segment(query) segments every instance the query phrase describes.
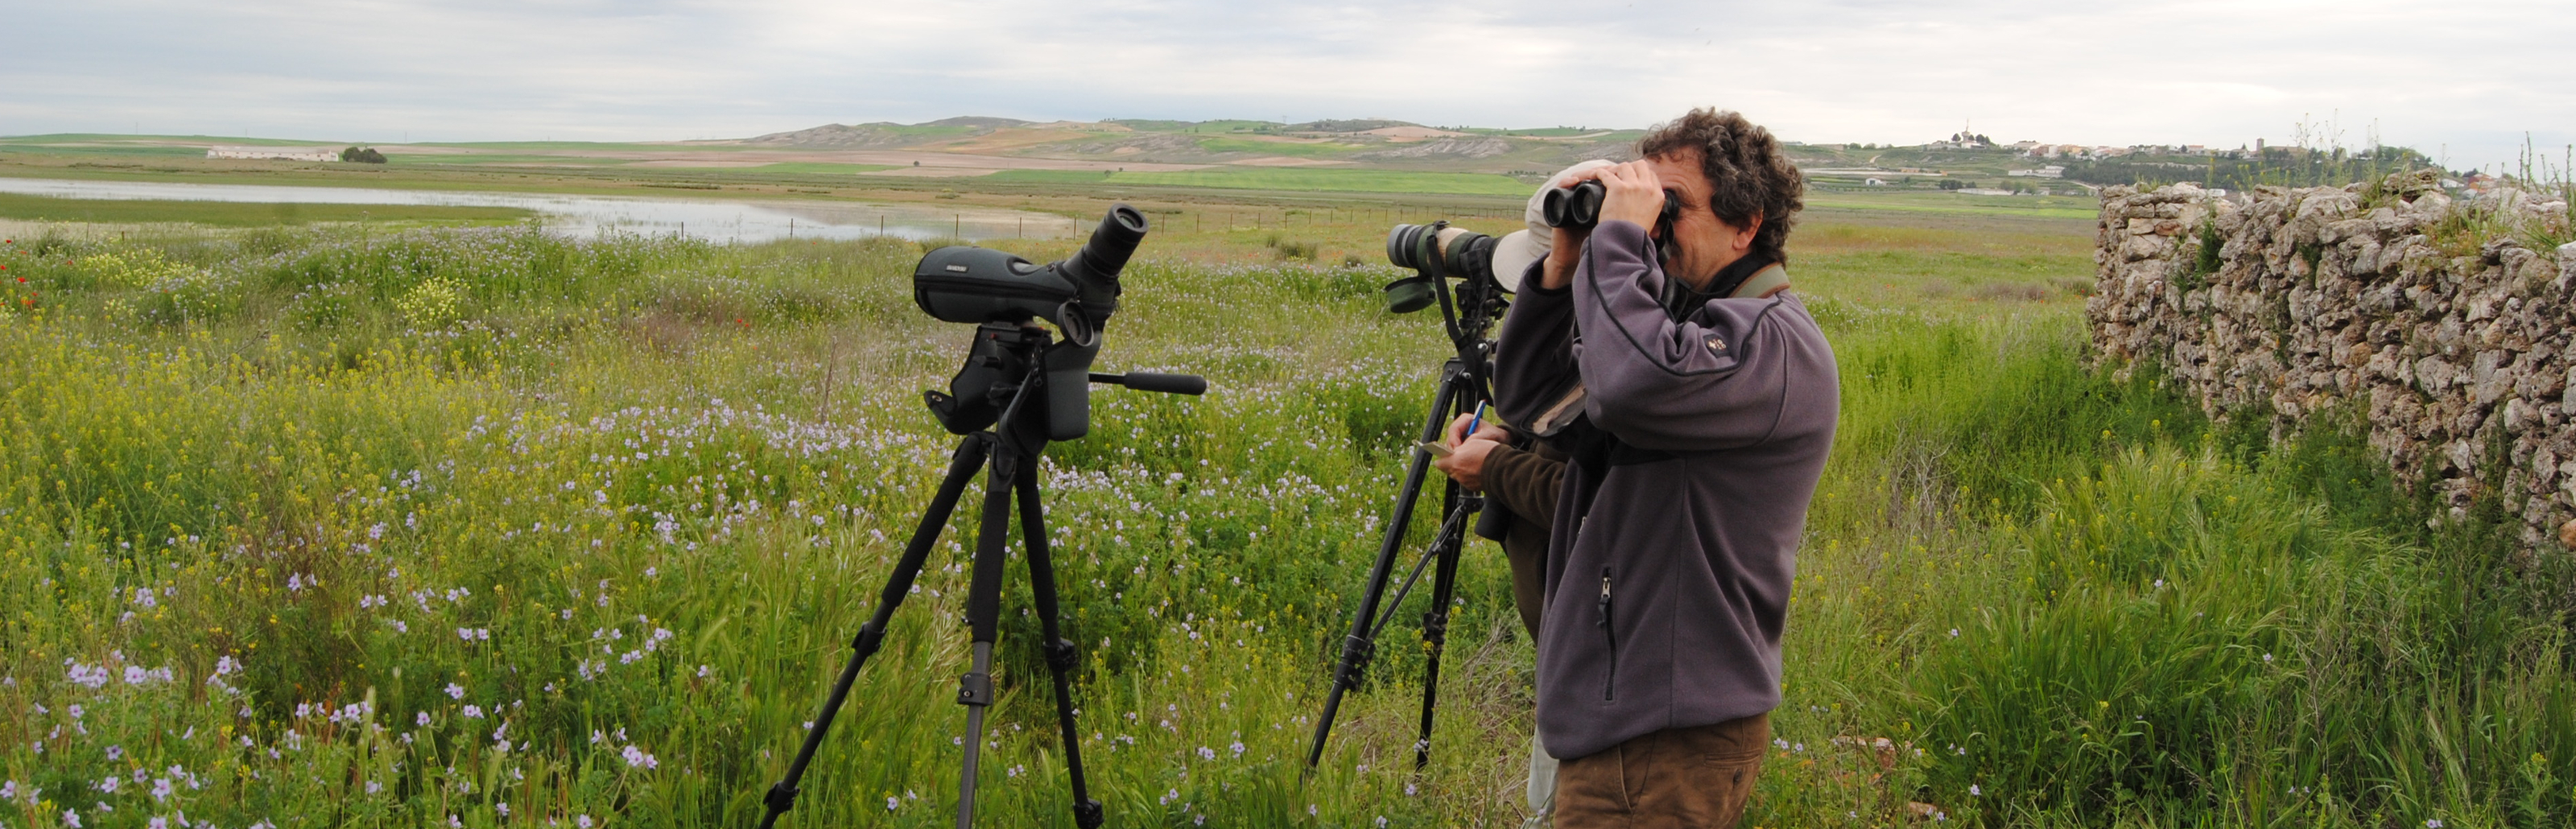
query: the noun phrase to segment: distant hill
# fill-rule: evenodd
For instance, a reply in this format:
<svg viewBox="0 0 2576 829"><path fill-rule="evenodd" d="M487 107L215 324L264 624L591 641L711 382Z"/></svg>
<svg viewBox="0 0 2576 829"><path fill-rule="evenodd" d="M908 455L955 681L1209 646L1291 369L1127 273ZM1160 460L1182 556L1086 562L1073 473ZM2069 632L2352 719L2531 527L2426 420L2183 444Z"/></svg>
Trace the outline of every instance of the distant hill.
<svg viewBox="0 0 2576 829"><path fill-rule="evenodd" d="M1179 164L1233 164L1274 167L1357 166L1538 175L1584 158L1628 158L1635 131L1576 131L1559 128L1525 131L1479 129L1461 131L1390 119L1327 119L1298 123L1237 120L1204 121L1114 120L1095 122L1034 122L1010 118L963 116L911 124L884 122L825 125L728 142L770 148L826 150L917 150L1073 160Z"/></svg>

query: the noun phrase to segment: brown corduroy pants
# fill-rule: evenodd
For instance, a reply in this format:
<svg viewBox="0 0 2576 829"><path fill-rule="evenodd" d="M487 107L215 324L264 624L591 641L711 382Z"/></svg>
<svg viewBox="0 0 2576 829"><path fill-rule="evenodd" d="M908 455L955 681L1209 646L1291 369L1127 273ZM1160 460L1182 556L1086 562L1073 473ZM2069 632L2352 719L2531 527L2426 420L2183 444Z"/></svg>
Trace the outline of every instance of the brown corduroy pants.
<svg viewBox="0 0 2576 829"><path fill-rule="evenodd" d="M1702 827L1729 829L1737 825L1757 779L1770 736L1766 713L1711 725L1664 730L1637 737L1594 755L1561 761L1557 777L1555 825L1559 829Z"/></svg>

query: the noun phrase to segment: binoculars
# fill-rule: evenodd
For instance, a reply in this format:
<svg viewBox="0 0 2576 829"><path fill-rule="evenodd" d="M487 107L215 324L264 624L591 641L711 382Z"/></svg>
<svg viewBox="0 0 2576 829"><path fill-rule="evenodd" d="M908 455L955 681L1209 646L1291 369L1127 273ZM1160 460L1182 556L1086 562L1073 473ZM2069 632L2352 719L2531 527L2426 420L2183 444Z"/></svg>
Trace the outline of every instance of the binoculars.
<svg viewBox="0 0 2576 829"><path fill-rule="evenodd" d="M1599 180L1587 180L1570 187L1556 187L1546 192L1542 200L1542 219L1549 227L1587 229L1597 225L1601 208L1606 198L1606 188ZM1677 218L1681 208L1681 195L1668 187L1664 191L1664 200L1658 225L1668 225Z"/></svg>

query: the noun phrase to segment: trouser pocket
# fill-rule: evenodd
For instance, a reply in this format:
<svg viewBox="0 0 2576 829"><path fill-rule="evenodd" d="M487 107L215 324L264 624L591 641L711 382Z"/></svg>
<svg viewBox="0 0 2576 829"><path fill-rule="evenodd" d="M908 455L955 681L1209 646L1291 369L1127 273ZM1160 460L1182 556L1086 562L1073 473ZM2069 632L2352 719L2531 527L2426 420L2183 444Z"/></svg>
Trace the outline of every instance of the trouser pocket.
<svg viewBox="0 0 2576 829"><path fill-rule="evenodd" d="M1601 572L1599 593L1597 601L1598 617L1597 625L1602 631L1607 653L1608 666L1603 679L1603 698L1605 702L1615 700L1615 681L1618 657L1618 644L1615 629L1613 569L1605 566Z"/></svg>

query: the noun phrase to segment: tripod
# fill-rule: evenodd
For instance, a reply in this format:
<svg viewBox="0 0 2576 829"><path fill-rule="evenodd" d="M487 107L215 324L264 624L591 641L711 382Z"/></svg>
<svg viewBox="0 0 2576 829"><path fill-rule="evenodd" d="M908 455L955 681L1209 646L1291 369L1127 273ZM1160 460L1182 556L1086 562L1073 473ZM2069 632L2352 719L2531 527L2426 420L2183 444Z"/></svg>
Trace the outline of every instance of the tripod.
<svg viewBox="0 0 2576 829"><path fill-rule="evenodd" d="M1416 752L1416 769L1427 767L1438 694L1439 671L1455 589L1458 564L1470 518L1483 508L1484 496L1464 491L1456 482L1444 480L1440 505L1445 517L1431 542L1390 599L1386 593L1433 459L1428 451L1417 447L1414 451L1350 629L1343 642L1324 705L1313 735L1307 764L1309 774L1318 765L1345 694L1363 683L1378 640L1427 569L1432 572L1431 605L1420 620L1427 649ZM1453 292L1435 269L1425 269L1424 275L1432 285L1456 354L1445 362L1421 435L1423 443L1440 439L1448 421L1491 400L1488 370L1494 343L1487 333L1505 306L1500 288L1489 273L1474 273Z"/></svg>
<svg viewBox="0 0 2576 829"><path fill-rule="evenodd" d="M1104 822L1103 806L1088 795L1071 692L1071 674L1079 659L1074 644L1060 636L1058 602L1037 477L1038 460L1048 436L1046 372L1039 368L1051 343L1047 332L1004 322L978 328L978 360L1000 372L990 391L1002 414L991 428L968 434L953 453L948 470L878 598L878 607L851 643L852 652L784 778L767 791L761 829L768 829L793 806L797 785L820 746L865 661L880 648L892 616L910 591L938 536L980 466L986 468L986 489L975 547L966 612L971 634L971 666L961 680L956 702L968 707L956 826L967 829L972 823L986 709L995 701L990 662L997 632L1009 524L1015 499L1045 656L1050 671L1078 826L1095 829ZM1199 394L1205 382L1196 376L1137 373L1122 375L1089 373L1089 382L1123 385L1139 390Z"/></svg>

